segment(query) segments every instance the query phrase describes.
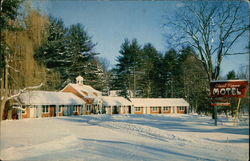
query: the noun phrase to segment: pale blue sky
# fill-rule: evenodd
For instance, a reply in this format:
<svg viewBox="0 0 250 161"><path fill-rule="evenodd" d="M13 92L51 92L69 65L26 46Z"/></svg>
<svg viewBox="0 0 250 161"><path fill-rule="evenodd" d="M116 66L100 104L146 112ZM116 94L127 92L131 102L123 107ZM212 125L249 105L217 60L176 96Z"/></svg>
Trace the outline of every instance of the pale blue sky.
<svg viewBox="0 0 250 161"><path fill-rule="evenodd" d="M164 22L163 15L171 15L180 5L182 1L97 1L75 0L47 0L39 1L37 0L36 2L40 9L48 13L53 16L62 18L66 26L77 23L83 24L86 28L89 35L92 36L93 42L97 44L95 51L101 54L98 55L105 58L110 61L111 66L116 64L116 59L119 54L120 47L126 37L130 40L136 38L141 45L149 42L152 43L157 50L163 53L167 50L163 35L164 33L162 26ZM222 75L225 75L229 71L233 69L238 70L241 64L246 65L249 63L248 55L238 55L236 56L232 56L225 58L222 64ZM236 46L239 48L245 48L249 40L245 38Z"/></svg>

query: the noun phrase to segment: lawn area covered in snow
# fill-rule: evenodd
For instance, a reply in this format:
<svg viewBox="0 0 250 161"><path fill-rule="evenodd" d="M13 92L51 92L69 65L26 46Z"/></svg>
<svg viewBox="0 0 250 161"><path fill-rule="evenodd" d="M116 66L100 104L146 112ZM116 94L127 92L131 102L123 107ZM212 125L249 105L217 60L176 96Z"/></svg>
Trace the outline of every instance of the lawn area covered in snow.
<svg viewBox="0 0 250 161"><path fill-rule="evenodd" d="M5 160L102 160L106 161L113 160L147 160L151 161L164 160L241 160L245 161L249 159L249 128L248 119L234 128L232 121L227 119L220 119L217 127L213 125L213 120L209 117L194 115L87 115L84 116L77 116L50 118L24 119L22 120L9 120L1 122L1 159Z"/></svg>

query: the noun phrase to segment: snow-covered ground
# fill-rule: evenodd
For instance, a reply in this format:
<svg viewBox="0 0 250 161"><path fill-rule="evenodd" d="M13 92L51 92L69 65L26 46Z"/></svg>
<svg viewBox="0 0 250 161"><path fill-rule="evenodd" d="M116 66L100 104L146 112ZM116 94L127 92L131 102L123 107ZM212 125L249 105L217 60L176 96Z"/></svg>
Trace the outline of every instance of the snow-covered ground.
<svg viewBox="0 0 250 161"><path fill-rule="evenodd" d="M217 128L213 125L213 120L209 117L194 115L91 115L87 116L78 116L51 118L28 119L3 121L1 124L1 159L4 160L91 160L95 161L100 160L108 161L111 160L147 160L151 161L164 160L239 160L247 161L249 158L249 128L248 119L244 121L238 126L233 126L231 120L223 119L220 118Z"/></svg>

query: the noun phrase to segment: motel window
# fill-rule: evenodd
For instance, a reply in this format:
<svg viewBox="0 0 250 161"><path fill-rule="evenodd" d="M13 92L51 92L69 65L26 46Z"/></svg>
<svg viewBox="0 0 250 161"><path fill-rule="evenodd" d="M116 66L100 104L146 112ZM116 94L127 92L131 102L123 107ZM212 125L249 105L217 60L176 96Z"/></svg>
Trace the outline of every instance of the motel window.
<svg viewBox="0 0 250 161"><path fill-rule="evenodd" d="M141 107L135 107L135 111L138 112L142 111L141 110Z"/></svg>
<svg viewBox="0 0 250 161"><path fill-rule="evenodd" d="M24 114L25 116L26 112L26 108L24 107L22 107L23 111L22 109L22 114Z"/></svg>
<svg viewBox="0 0 250 161"><path fill-rule="evenodd" d="M74 105L73 108L73 112L77 112L78 110L77 109L77 105Z"/></svg>
<svg viewBox="0 0 250 161"><path fill-rule="evenodd" d="M152 111L154 112L158 112L158 107L152 107Z"/></svg>
<svg viewBox="0 0 250 161"><path fill-rule="evenodd" d="M169 111L169 107L163 107L163 111Z"/></svg>
<svg viewBox="0 0 250 161"><path fill-rule="evenodd" d="M181 111L184 111L185 109L185 107L179 107L180 112Z"/></svg>
<svg viewBox="0 0 250 161"><path fill-rule="evenodd" d="M91 104L87 104L87 111L91 111L91 109L92 105Z"/></svg>
<svg viewBox="0 0 250 161"><path fill-rule="evenodd" d="M45 113L49 113L49 105L43 105L42 108L42 112Z"/></svg>

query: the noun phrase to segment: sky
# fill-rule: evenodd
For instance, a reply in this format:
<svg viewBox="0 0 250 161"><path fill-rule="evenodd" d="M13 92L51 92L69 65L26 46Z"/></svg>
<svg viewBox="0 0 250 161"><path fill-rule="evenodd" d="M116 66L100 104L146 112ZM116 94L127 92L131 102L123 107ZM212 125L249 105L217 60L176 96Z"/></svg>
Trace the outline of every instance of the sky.
<svg viewBox="0 0 250 161"><path fill-rule="evenodd" d="M46 13L55 17L61 17L67 27L73 24L80 23L85 26L88 35L92 36L93 42L98 44L95 47L95 52L100 53L99 56L107 59L110 63L110 67L112 67L117 63L116 60L119 55L120 47L126 37L130 40L136 38L141 46L147 43L152 43L157 50L164 53L168 50L164 36L164 31L162 26L165 21L164 16L167 15L173 15L176 10L180 9L183 4L181 1L97 1L75 0L44 0L42 1L34 0L38 8ZM226 75L229 70L238 70L242 65L244 66L249 64L249 55L238 55L225 58L222 63L222 75ZM238 43L236 48L245 48L250 40L244 38Z"/></svg>

